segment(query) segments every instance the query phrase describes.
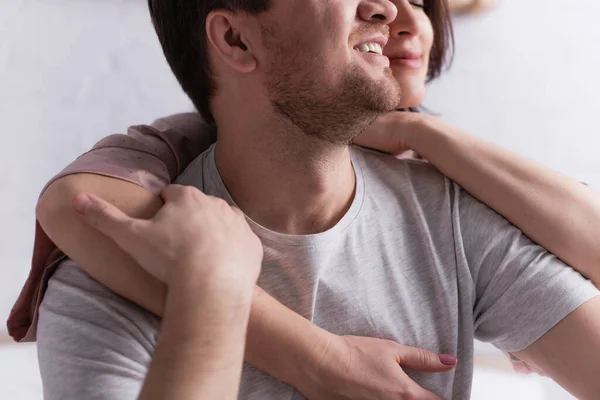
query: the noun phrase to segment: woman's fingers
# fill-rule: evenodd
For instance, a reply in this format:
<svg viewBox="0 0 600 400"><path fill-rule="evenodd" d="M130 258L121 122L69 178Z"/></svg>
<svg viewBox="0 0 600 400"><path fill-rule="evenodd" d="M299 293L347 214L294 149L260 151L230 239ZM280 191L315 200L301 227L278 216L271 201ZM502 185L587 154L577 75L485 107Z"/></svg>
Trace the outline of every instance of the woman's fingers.
<svg viewBox="0 0 600 400"><path fill-rule="evenodd" d="M426 372L445 372L454 369L456 366L458 361L455 356L446 354L438 354L428 350L406 346L398 345L397 361L400 366L411 369Z"/></svg>
<svg viewBox="0 0 600 400"><path fill-rule="evenodd" d="M414 128L410 125L413 124L416 118L414 114L418 113L404 112L391 112L381 116L366 130L361 135L354 139L354 143L364 147L367 147L395 155L401 154L408 150L407 137Z"/></svg>

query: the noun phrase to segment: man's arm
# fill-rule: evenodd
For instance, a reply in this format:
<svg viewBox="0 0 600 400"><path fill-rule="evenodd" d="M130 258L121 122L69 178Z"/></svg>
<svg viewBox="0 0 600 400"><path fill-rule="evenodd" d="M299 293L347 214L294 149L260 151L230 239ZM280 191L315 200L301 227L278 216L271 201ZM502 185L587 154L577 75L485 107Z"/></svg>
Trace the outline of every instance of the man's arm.
<svg viewBox="0 0 600 400"><path fill-rule="evenodd" d="M600 356L600 342L595 335L600 325L598 289L573 269L530 239L506 220L455 185L455 209L454 216L458 243L462 246L469 269L469 278L473 280L475 298L473 310L474 314L475 337L494 344L502 350L511 353L541 369L577 395L586 394L590 398L598 398L598 360L589 359Z"/></svg>
<svg viewBox="0 0 600 400"><path fill-rule="evenodd" d="M228 285L216 284L217 288L202 286L196 287L192 284L185 287L170 287L156 350L140 396L138 400L237 399L244 353L245 337L252 296L241 291L226 290Z"/></svg>
<svg viewBox="0 0 600 400"><path fill-rule="evenodd" d="M148 272L161 278L168 287L167 303L155 355L140 396L141 400L237 399L245 344L245 336L253 290L261 268L263 253L261 242L251 229L242 213L219 199L205 195L195 188L172 185L165 188L160 196L167 202L152 219L131 218L109 203L90 194L78 195L72 203L84 221L110 238Z"/></svg>
<svg viewBox="0 0 600 400"><path fill-rule="evenodd" d="M559 384L579 399L586 400L596 400L600 398L600 297L596 297L579 307L547 333L528 348L514 353L519 358L540 368Z"/></svg>
<svg viewBox="0 0 600 400"><path fill-rule="evenodd" d="M237 399L244 348L245 332L251 298L251 290L222 286L228 279L220 279L209 285L192 284L193 280L187 278L188 286L179 284L171 291L162 322L150 313L125 300L93 279L72 261L63 262L50 282L41 308L38 329L38 356L45 400L140 400Z"/></svg>

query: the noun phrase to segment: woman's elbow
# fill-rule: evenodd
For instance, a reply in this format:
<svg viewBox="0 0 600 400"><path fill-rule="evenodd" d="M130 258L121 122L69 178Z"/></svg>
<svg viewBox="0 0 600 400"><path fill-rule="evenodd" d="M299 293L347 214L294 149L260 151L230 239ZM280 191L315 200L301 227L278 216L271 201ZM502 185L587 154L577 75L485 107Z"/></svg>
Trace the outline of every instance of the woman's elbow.
<svg viewBox="0 0 600 400"><path fill-rule="evenodd" d="M56 223L67 218L75 211L72 207L72 199L76 193L75 189L65 177L58 180L50 184L39 199L36 208L36 217L42 227L45 231L49 230Z"/></svg>

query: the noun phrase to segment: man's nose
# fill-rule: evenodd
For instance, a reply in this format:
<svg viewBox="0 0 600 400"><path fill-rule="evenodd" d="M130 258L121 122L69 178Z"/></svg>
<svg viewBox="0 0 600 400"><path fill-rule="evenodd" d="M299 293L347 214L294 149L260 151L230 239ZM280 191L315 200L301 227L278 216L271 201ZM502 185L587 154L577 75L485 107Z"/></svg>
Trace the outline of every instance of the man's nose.
<svg viewBox="0 0 600 400"><path fill-rule="evenodd" d="M397 9L393 2L388 0L361 0L359 5L358 14L361 19L367 22L378 22L387 25L391 23L396 19L397 13Z"/></svg>

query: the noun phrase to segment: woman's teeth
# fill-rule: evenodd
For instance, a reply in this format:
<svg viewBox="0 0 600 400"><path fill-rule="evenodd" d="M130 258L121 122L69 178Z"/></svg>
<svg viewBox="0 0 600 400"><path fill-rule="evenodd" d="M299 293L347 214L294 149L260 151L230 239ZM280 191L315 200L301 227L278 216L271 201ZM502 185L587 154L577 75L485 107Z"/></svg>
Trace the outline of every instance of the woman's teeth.
<svg viewBox="0 0 600 400"><path fill-rule="evenodd" d="M355 47L355 50L357 50L360 52L365 53L369 53L369 52L378 54L382 55L382 46L377 43L364 43Z"/></svg>

